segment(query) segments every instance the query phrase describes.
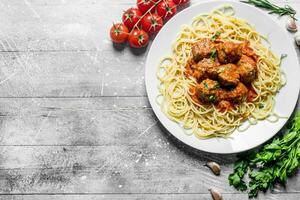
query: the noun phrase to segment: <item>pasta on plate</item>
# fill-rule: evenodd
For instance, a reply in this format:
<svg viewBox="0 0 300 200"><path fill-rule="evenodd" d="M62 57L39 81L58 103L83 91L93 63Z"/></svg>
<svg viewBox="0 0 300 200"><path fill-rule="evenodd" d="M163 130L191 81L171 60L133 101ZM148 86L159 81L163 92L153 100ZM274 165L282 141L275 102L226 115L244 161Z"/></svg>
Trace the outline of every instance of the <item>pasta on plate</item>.
<svg viewBox="0 0 300 200"><path fill-rule="evenodd" d="M202 14L194 18L191 25L183 25L172 47L173 54L162 58L157 71L157 77L159 81L159 94L157 102L167 117L178 123L185 129L187 134L193 134L199 138L228 137L234 130L244 131L251 125L256 124L258 120L266 119L273 122L277 121L279 117L273 110L275 102L275 95L285 83L284 75L280 68L281 59L271 51L267 38L261 35L247 21L234 17L234 9L230 6L223 6L206 14ZM247 121L247 125L240 126Z"/></svg>

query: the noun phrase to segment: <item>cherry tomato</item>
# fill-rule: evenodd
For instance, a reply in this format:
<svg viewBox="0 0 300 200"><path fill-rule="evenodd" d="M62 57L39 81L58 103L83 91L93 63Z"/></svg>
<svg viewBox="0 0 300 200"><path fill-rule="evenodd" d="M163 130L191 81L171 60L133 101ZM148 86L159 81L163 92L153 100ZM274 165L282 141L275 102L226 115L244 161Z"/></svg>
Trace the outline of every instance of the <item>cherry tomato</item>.
<svg viewBox="0 0 300 200"><path fill-rule="evenodd" d="M131 47L137 48L141 48L146 46L149 42L149 36L144 30L140 29L141 30L137 29L133 29L130 35L129 36L128 40Z"/></svg>
<svg viewBox="0 0 300 200"><path fill-rule="evenodd" d="M163 21L161 17L156 14L154 14L150 13L146 15L142 20L142 27L146 32L151 33L157 32L161 29L163 25Z"/></svg>
<svg viewBox="0 0 300 200"><path fill-rule="evenodd" d="M172 1L174 0L164 0L162 1L158 4L156 8L157 14L165 19L169 19L170 18L176 14L177 10L176 4Z"/></svg>
<svg viewBox="0 0 300 200"><path fill-rule="evenodd" d="M129 8L129 9L125 11L122 17L122 20L126 27L130 30L134 27L135 23L136 25L137 23L142 16L142 15L141 11L137 8Z"/></svg>
<svg viewBox="0 0 300 200"><path fill-rule="evenodd" d="M117 23L119 24L113 24L113 25L110 30L110 36L113 42L118 43L122 43L126 41L128 37L129 33L129 31L127 27L122 23Z"/></svg>
<svg viewBox="0 0 300 200"><path fill-rule="evenodd" d="M189 2L189 0L173 0L173 2L177 5L181 5L185 4Z"/></svg>
<svg viewBox="0 0 300 200"><path fill-rule="evenodd" d="M137 6L138 8L143 14L147 12L150 8L154 6L154 5L157 0L137 0Z"/></svg>

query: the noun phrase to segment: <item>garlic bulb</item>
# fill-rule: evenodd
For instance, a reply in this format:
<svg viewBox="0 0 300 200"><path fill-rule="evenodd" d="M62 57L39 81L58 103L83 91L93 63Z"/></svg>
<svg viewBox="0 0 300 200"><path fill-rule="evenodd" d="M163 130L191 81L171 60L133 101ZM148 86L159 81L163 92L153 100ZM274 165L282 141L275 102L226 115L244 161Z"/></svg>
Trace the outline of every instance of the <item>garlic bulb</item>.
<svg viewBox="0 0 300 200"><path fill-rule="evenodd" d="M297 32L297 25L295 19L289 17L286 23L286 29L291 32Z"/></svg>
<svg viewBox="0 0 300 200"><path fill-rule="evenodd" d="M300 33L296 33L298 34L295 34L294 38L297 45L300 46Z"/></svg>

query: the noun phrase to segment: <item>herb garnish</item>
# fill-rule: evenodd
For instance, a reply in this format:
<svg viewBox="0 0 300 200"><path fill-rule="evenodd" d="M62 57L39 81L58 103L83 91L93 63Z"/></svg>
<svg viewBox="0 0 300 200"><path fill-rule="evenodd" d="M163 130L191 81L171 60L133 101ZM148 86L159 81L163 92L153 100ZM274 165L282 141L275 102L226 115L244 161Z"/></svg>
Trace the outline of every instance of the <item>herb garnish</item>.
<svg viewBox="0 0 300 200"><path fill-rule="evenodd" d="M260 103L258 107L261 109L264 108L264 104Z"/></svg>
<svg viewBox="0 0 300 200"><path fill-rule="evenodd" d="M209 102L215 102L216 100L216 96L212 95L210 95L209 98Z"/></svg>
<svg viewBox="0 0 300 200"><path fill-rule="evenodd" d="M212 41L214 41L220 36L221 32L217 31L211 38Z"/></svg>
<svg viewBox="0 0 300 200"><path fill-rule="evenodd" d="M211 52L210 58L214 60L214 62L217 56L217 50L215 49L214 48Z"/></svg>
<svg viewBox="0 0 300 200"><path fill-rule="evenodd" d="M244 191L247 189L247 185L246 184L243 180L243 178L245 174L247 171L249 164L248 160L238 160L234 165L234 173L230 174L228 178L229 182L229 184L234 186L235 188L239 190Z"/></svg>
<svg viewBox="0 0 300 200"><path fill-rule="evenodd" d="M289 16L294 19L295 19L296 12L291 6L287 5L283 6L285 7L280 7L274 4L273 4L267 0L243 0L245 1L240 1L242 2L254 5L254 6L266 9L267 10L269 10L269 14L278 14L280 16L288 15Z"/></svg>
<svg viewBox="0 0 300 200"><path fill-rule="evenodd" d="M208 89L208 84L205 82L203 82L204 88L207 89Z"/></svg>
<svg viewBox="0 0 300 200"><path fill-rule="evenodd" d="M232 185L237 189L243 191L248 188L248 194L250 198L256 197L260 190L265 191L270 188L277 182L285 184L288 176L292 175L294 171L298 168L300 160L300 111L298 111L294 118L288 122L286 126L287 130L286 133L277 137L270 143L265 145L258 150L258 152L254 152L247 156L242 159L238 160L234 165L234 169L233 173L229 175L228 179L230 185ZM250 180L247 188L247 183L244 182L243 177L249 171Z"/></svg>

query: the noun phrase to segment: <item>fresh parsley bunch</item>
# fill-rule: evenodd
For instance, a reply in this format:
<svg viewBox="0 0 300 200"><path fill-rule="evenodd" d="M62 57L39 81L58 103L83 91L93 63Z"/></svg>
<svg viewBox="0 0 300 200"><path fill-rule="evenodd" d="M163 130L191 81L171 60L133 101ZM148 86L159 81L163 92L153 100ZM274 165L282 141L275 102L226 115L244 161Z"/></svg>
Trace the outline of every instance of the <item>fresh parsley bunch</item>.
<svg viewBox="0 0 300 200"><path fill-rule="evenodd" d="M266 144L256 152L254 152L246 157L239 160L234 164L234 169L233 173L229 175L228 179L230 184L239 190L244 191L248 189L249 198L256 197L259 190L265 191L268 189L273 187L274 183L278 182L284 184L286 183L288 176L292 175L294 171L298 168L300 160L300 111L298 111L293 119L290 120L286 126L285 134L283 134L275 138L270 144ZM250 180L247 184L244 180L243 181L244 176L248 173Z"/></svg>

